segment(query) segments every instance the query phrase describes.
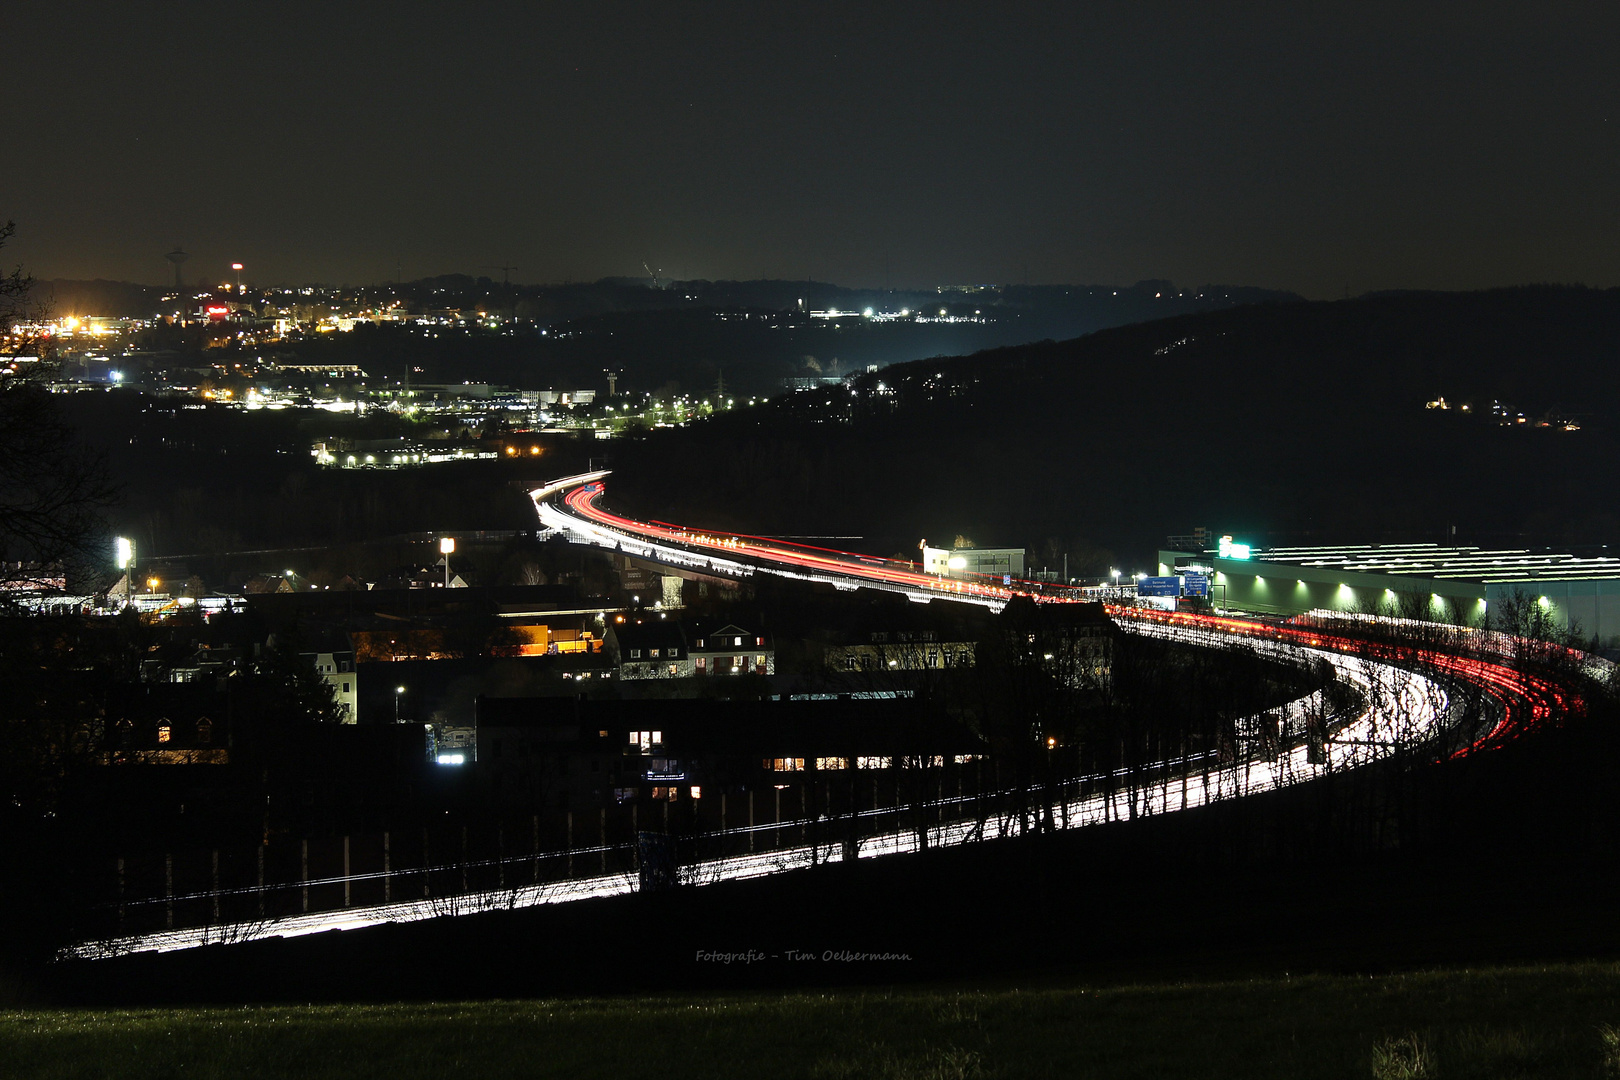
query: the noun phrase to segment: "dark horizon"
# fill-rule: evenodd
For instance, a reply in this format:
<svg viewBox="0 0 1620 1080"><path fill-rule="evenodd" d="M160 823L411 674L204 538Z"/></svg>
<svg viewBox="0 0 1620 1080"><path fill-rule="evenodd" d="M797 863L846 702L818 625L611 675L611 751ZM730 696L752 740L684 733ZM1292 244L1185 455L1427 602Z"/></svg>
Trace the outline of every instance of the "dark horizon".
<svg viewBox="0 0 1620 1080"><path fill-rule="evenodd" d="M448 272L551 283L654 273L671 279L839 281L861 288L920 288L944 283L1169 280L1288 289L1316 299L1394 288L1468 289L1540 281L1619 285L1610 181L1620 163L1620 96L1608 63L1620 11L1582 6L1517 13L1446 4L1414 11L1331 4L1302 11L1231 12L1212 5L1000 8L820 6L813 14L722 5L693 10L634 4L593 11L501 5L453 20L421 3L274 20L185 2L134 18L120 5L72 4L12 12L14 85L29 88L6 141L19 158L1 215L20 226L5 254L40 278L171 281L164 252L183 245L191 280L223 279L234 261L252 282L413 280Z"/></svg>

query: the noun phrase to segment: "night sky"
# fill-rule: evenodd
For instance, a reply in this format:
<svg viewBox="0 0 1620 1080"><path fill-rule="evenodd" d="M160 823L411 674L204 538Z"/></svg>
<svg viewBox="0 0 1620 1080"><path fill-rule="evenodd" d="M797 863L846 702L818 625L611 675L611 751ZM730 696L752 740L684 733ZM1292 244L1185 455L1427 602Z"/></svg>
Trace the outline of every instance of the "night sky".
<svg viewBox="0 0 1620 1080"><path fill-rule="evenodd" d="M1317 298L1384 288L1466 288L1537 281L1620 283L1620 4L800 4L52 3L16 0L1 17L8 98L0 156L0 216L19 223L4 260L44 277L170 280L162 254L178 242L193 254L187 275L219 281L237 259L253 283L368 282L459 272L549 282L640 274L643 259L668 278L808 277L865 286L982 282L1128 283L1144 277L1289 288Z"/></svg>

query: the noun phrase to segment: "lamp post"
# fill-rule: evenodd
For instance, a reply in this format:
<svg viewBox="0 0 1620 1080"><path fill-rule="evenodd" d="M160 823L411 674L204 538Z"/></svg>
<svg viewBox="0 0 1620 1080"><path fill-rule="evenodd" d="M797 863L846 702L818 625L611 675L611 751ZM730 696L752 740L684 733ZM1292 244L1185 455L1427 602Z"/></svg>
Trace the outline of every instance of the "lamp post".
<svg viewBox="0 0 1620 1080"><path fill-rule="evenodd" d="M444 587L448 589L450 585L450 571L449 556L455 551L455 542L453 538L445 537L440 540L439 547L444 563Z"/></svg>
<svg viewBox="0 0 1620 1080"><path fill-rule="evenodd" d="M126 606L133 604L133 582L136 576L136 548L133 540L123 537L117 537L115 541L115 552L117 568L126 572L125 584L126 588L125 596Z"/></svg>
<svg viewBox="0 0 1620 1080"><path fill-rule="evenodd" d="M242 291L241 278L241 272L244 268L243 264L239 262L234 262L230 265L236 274L236 289L239 299Z"/></svg>
<svg viewBox="0 0 1620 1080"><path fill-rule="evenodd" d="M404 686L397 686L394 693L395 717L395 721L396 725L400 723L400 700L406 689Z"/></svg>

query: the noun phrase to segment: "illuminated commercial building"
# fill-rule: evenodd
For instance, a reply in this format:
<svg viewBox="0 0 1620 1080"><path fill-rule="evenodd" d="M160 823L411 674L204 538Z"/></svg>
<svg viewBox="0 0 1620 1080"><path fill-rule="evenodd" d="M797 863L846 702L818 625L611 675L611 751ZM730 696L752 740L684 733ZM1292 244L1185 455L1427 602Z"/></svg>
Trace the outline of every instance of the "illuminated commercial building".
<svg viewBox="0 0 1620 1080"><path fill-rule="evenodd" d="M1555 625L1566 628L1573 624L1582 636L1608 643L1620 638L1620 558L1531 549L1493 550L1425 544L1360 545L1250 549L1228 539L1223 556L1221 547L1201 551L1159 550L1159 575L1172 575L1203 568L1211 574L1211 600L1218 608L1290 616L1316 609L1421 617L1477 625L1491 612L1501 613L1503 602L1530 601L1542 608Z"/></svg>
<svg viewBox="0 0 1620 1080"><path fill-rule="evenodd" d="M1022 548L936 548L923 545L922 550L923 572L930 574L957 579L971 580L983 576L1023 578L1025 574L1026 551Z"/></svg>

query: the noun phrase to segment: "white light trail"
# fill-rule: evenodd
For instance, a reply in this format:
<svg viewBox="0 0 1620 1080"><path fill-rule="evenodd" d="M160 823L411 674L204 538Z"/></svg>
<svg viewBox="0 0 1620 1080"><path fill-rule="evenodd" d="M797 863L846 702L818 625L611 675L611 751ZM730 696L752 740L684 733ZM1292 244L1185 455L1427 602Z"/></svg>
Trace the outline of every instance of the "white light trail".
<svg viewBox="0 0 1620 1080"><path fill-rule="evenodd" d="M1239 630L1234 619L1187 624L1123 617L1117 623L1127 632L1212 647L1244 647L1281 658L1316 657L1331 665L1339 678L1360 692L1361 708L1354 716L1327 718L1321 690L1268 711L1287 733L1300 734L1313 717L1331 723L1322 763L1310 763L1309 745L1288 746L1273 760L1240 753L1229 765L1192 771L1188 766L1209 760L1211 753L1157 763L1146 771L1152 778L1122 785L1120 790L1046 804L1047 791L1030 789L1022 819L1004 811L927 826L928 847L950 846L1023 834L1031 815L1047 816L1061 829L1173 812L1267 791L1373 762L1399 745L1415 745L1442 733L1450 700L1441 684L1423 674L1365 655L1280 641ZM638 887L635 874L617 873L541 884L189 929L179 929L83 943L64 950L63 957L93 959L139 952L166 952L215 944L290 937L455 915L524 908L630 894ZM861 576L748 564L621 531L573 515L547 501L555 494L607 476L605 470L560 480L530 493L543 523L575 540L673 563L742 576L763 571L850 588L868 585L932 599L935 594ZM683 883L699 885L758 877L845 859L841 840L701 861L678 870ZM895 829L858 840L858 859L916 852L925 846L916 829ZM1000 802L1006 791L924 803L929 808ZM727 830L708 837L808 828L810 822L798 821ZM910 813L914 806L863 810L857 818ZM999 608L1006 598L963 595L951 597Z"/></svg>

